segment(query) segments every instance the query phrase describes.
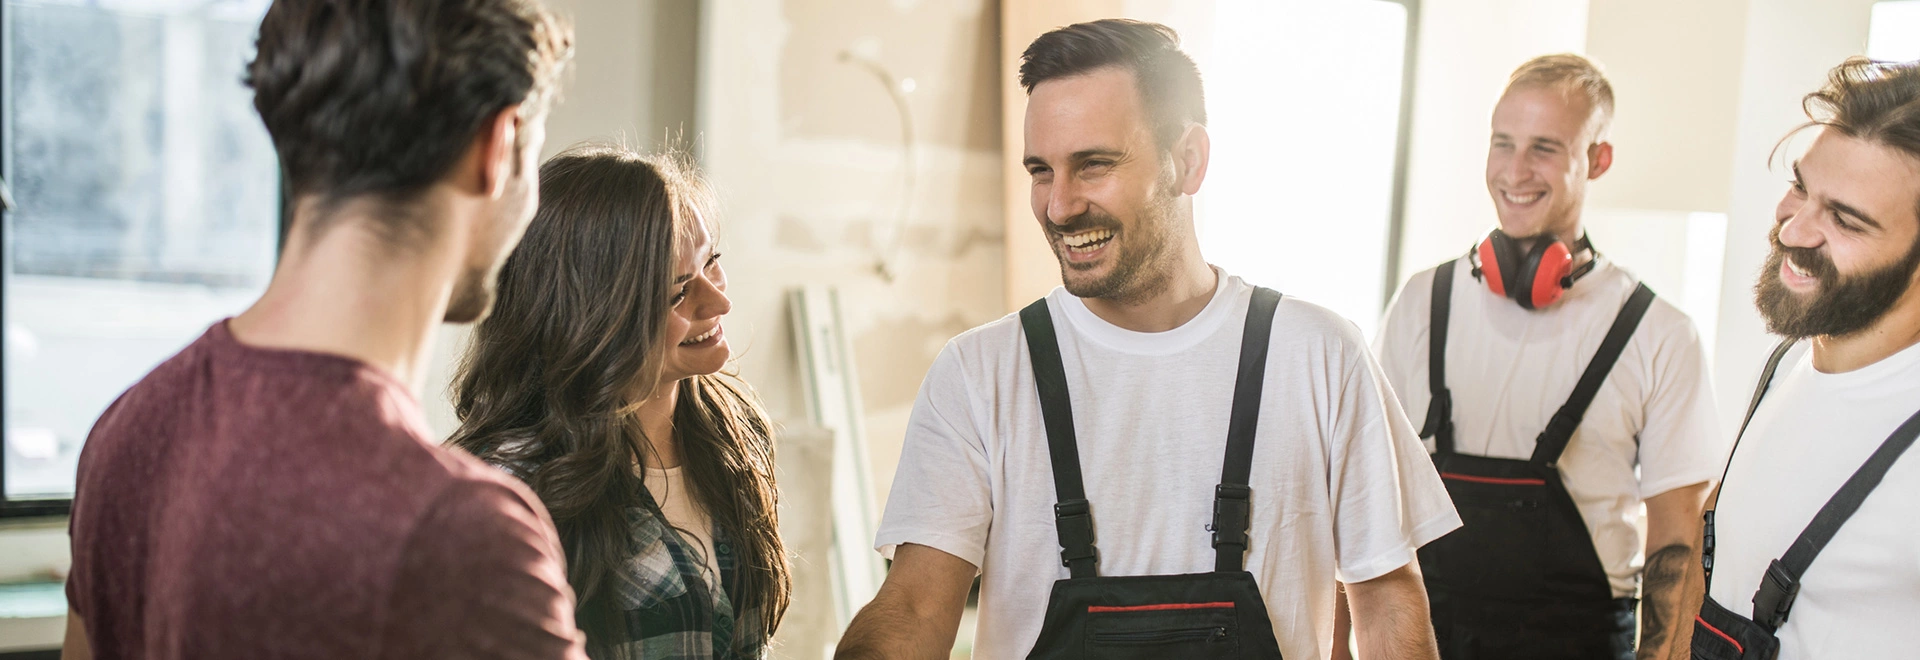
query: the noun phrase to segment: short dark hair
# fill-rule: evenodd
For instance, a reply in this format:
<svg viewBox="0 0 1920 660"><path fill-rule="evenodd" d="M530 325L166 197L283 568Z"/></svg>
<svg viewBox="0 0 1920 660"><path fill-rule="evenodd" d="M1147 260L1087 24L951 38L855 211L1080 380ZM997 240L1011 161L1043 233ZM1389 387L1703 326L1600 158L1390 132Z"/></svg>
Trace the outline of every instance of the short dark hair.
<svg viewBox="0 0 1920 660"><path fill-rule="evenodd" d="M1203 84L1195 62L1180 50L1177 32L1162 24L1122 19L1105 19L1057 28L1038 37L1023 53L1019 72L1020 82L1030 96L1037 84L1053 79L1074 76L1105 67L1120 67L1132 72L1160 148L1169 148L1190 123L1206 125Z"/></svg>
<svg viewBox="0 0 1920 660"><path fill-rule="evenodd" d="M255 92L254 102L277 151L290 199L312 195L333 202L369 194L396 203L410 200L453 168L486 121L504 109L520 103L522 118L542 118L571 49L571 30L535 0L275 0L261 23L253 61L248 64L245 81Z"/></svg>

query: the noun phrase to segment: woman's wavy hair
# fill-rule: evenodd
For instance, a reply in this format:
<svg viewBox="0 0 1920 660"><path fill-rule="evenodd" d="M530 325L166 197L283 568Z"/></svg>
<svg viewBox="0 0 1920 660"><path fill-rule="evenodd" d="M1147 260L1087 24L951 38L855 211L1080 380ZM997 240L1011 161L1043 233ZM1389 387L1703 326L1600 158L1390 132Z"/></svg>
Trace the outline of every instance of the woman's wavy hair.
<svg viewBox="0 0 1920 660"><path fill-rule="evenodd" d="M627 509L646 506L640 468L648 444L633 419L640 403L658 381L669 341L663 337L674 289L675 250L712 206L707 185L681 156L643 156L615 146L574 147L546 162L540 171L538 211L521 242L503 265L492 315L479 324L454 382L455 409L463 424L448 443L510 470L526 481L549 509L566 548L569 578L579 600L577 617L590 642L618 629L620 612L613 598L631 551ZM735 601L741 620L757 617L770 637L789 603L791 574L777 526L773 452L769 420L750 389L732 376L717 374L682 379L673 419L691 495L738 547Z"/></svg>

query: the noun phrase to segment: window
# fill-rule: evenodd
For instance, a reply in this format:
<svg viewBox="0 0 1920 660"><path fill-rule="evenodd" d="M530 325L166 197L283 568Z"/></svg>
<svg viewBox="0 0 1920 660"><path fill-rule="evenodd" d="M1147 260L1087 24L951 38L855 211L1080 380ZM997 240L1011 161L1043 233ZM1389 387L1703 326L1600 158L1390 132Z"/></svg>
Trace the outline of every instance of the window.
<svg viewBox="0 0 1920 660"><path fill-rule="evenodd" d="M0 470L0 513L19 515L59 513L71 496L78 453L93 422L121 392L216 321L239 311L263 290L273 268L278 228L279 187L276 158L240 78L267 0L0 0L0 167L11 190L13 209L5 214L0 289L0 327L4 327Z"/></svg>
<svg viewBox="0 0 1920 660"><path fill-rule="evenodd" d="M1216 5L1212 54L1206 72L1213 151L1205 190L1196 200L1202 252L1226 270L1329 308L1357 323L1370 338L1398 276L1393 272L1406 134L1405 129L1414 2L1381 0L1341 2L1273 2L1269 0L1220 0Z"/></svg>
<svg viewBox="0 0 1920 660"><path fill-rule="evenodd" d="M1867 55L1872 59L1887 61L1907 61L1920 60L1920 0L1896 0L1876 2L1872 8Z"/></svg>

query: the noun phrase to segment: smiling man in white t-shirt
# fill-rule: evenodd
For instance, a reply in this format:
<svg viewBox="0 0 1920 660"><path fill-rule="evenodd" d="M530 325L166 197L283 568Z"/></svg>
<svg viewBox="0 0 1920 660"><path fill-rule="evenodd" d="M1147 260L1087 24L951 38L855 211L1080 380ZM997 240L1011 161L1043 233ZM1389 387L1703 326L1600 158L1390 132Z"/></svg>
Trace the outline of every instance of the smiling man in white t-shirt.
<svg viewBox="0 0 1920 660"><path fill-rule="evenodd" d="M1779 660L1906 658L1920 653L1920 573L1920 459L1899 457L1904 447L1888 442L1904 424L1910 432L1920 409L1920 62L1881 65L1857 57L1832 70L1826 87L1808 97L1805 105L1818 135L1793 167L1792 183L1777 208L1770 257L1756 284L1756 303L1770 331L1791 340L1777 351L1731 459L1713 513L1709 599L1693 634L1695 658L1755 658L1777 642ZM1879 483L1849 490L1858 506L1849 516L1824 516L1823 508L1857 472L1870 473L1885 470ZM1828 534L1803 536L1820 511ZM1896 451L1869 462L1885 443Z"/></svg>
<svg viewBox="0 0 1920 660"><path fill-rule="evenodd" d="M1274 296L1206 263L1199 251L1190 205L1207 172L1209 148L1199 74L1165 26L1110 19L1062 28L1041 37L1026 51L1020 77L1029 91L1024 162L1033 179L1031 206L1061 266L1064 285L1033 307L953 338L931 367L915 407L876 545L895 561L878 597L853 621L840 646L840 658L947 658L973 576L982 578L974 658L1136 657L1327 658L1331 650L1336 578L1350 583L1362 649L1377 658L1434 658L1415 549L1459 525L1439 480L1354 325L1313 304ZM1240 460L1231 450L1229 418L1252 447ZM1083 489L1059 478L1070 462ZM1036 377L1051 362L1064 378ZM1066 394L1049 400L1050 384ZM1063 438L1067 453L1050 453Z"/></svg>
<svg viewBox="0 0 1920 660"><path fill-rule="evenodd" d="M1643 288L1632 274L1597 253L1585 237L1583 209L1587 185L1611 168L1614 148L1605 139L1614 104L1610 85L1594 64L1577 55L1547 55L1519 66L1492 114L1485 175L1500 226L1468 255L1412 276L1388 311L1376 344L1383 369L1413 419L1423 420L1437 464L1466 525L1421 551L1441 654L1449 660L1532 658L1615 660L1666 658L1674 637L1692 623L1681 600L1684 575L1697 554L1699 512L1727 446L1719 429L1700 339L1688 316Z"/></svg>

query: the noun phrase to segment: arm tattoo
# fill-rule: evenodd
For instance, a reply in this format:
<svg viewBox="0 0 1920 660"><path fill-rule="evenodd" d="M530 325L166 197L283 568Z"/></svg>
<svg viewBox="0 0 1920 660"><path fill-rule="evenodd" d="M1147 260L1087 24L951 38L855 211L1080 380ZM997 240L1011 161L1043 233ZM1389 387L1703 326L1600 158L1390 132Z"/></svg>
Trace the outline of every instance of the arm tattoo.
<svg viewBox="0 0 1920 660"><path fill-rule="evenodd" d="M1642 658L1652 657L1649 653L1660 651L1668 640L1674 623L1681 617L1682 596L1686 578L1695 553L1691 544L1676 543L1665 546L1647 556L1644 569L1640 619L1641 638L1639 646Z"/></svg>

